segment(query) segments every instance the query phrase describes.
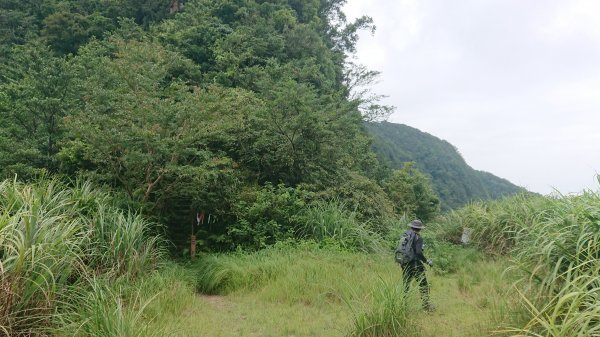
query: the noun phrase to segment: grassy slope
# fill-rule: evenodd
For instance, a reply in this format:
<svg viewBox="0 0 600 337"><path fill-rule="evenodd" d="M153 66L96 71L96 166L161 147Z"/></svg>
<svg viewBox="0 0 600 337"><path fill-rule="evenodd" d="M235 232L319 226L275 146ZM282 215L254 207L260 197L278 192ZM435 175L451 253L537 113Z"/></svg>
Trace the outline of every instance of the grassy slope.
<svg viewBox="0 0 600 337"><path fill-rule="evenodd" d="M394 282L401 278L400 269L385 257L350 254L340 257L316 255L303 256L301 261L268 280L257 282L257 288L244 287L225 295L203 295L195 293L191 288L184 289L170 286L153 304L159 315L153 324L171 331L174 336L346 336L353 328L353 311L357 313L370 306L371 299L370 291L385 282ZM419 300L416 292L411 295L412 311L417 320L413 323L421 328L421 336L487 336L501 324L497 320L507 308L505 292L510 282L501 279L501 274L505 267L499 262L482 262L462 265L456 273L443 275L428 272L432 285L432 297L439 307L435 313L427 314L418 309ZM177 306L171 303L178 298Z"/></svg>

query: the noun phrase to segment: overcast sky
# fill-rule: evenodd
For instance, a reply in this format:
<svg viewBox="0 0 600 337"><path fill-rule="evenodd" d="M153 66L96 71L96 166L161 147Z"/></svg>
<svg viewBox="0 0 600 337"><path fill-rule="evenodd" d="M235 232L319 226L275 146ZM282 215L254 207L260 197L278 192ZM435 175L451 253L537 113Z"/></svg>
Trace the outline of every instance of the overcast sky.
<svg viewBox="0 0 600 337"><path fill-rule="evenodd" d="M396 106L395 112L387 121L409 125L448 141L456 146L469 165L476 169L490 172L535 192L549 194L555 189L564 194L590 189L599 190L595 174L600 171L600 0L464 0L458 1L436 0L348 0L345 11L349 19L364 15L372 16L378 29L373 36L368 33L361 34L357 54L358 62L373 70L382 71L379 83L373 86L375 92L389 96L384 102Z"/></svg>

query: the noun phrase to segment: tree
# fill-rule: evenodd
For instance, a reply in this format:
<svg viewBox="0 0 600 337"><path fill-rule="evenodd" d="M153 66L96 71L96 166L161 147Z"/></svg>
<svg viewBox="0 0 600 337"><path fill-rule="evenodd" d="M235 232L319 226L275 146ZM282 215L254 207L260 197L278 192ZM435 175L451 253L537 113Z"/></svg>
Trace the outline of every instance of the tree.
<svg viewBox="0 0 600 337"><path fill-rule="evenodd" d="M199 209L219 217L219 224L211 223L210 234L221 241L231 224L258 226L275 219L256 220L259 216L244 216L233 205L257 190L272 195L265 186L282 186L281 191L304 189L326 198L348 198L349 207L358 209L365 219L386 217L393 211L385 193L373 178L382 174L372 153L362 123L361 106L365 106L363 98L350 97L349 72L345 72L347 53L353 50L358 30L371 25L367 18L348 24L341 10L343 0L189 0L179 13L168 15L169 0L143 0L109 1L97 0L28 2L8 0L0 6L9 10L9 26L0 25L0 29L13 35L7 37L10 63L0 62L0 110L4 124L0 126L0 163L5 173L22 172L32 175L46 170L71 175L82 173L112 187L118 196L166 222L175 236L187 232L191 214ZM27 30L15 24L17 17L32 21L32 28ZM12 45L25 42L25 48Z"/></svg>
<svg viewBox="0 0 600 337"><path fill-rule="evenodd" d="M244 135L240 155L243 162L257 172L259 182L282 182L294 186L300 183L315 183L322 179L331 179L326 176L339 170L339 160L349 155L344 144L354 137L358 130L346 116L352 112L345 107L326 97L319 96L315 89L308 85L289 79L265 83L261 95L266 103L264 109L257 110L257 114L249 116L249 133ZM348 139L338 138L344 131Z"/></svg>
<svg viewBox="0 0 600 337"><path fill-rule="evenodd" d="M43 22L42 37L46 39L49 45L58 53L63 55L71 53L76 53L79 47L88 41L93 37L101 38L103 34L115 28L115 22L109 18L104 16L98 12L94 12L90 14L82 13L64 3L59 3L55 11L44 18Z"/></svg>
<svg viewBox="0 0 600 337"><path fill-rule="evenodd" d="M174 188L167 185L177 183L182 179L198 179L211 167L218 156L211 152L204 141L216 130L222 130L224 126L214 127L220 114L231 113L213 110L219 98L224 100L244 95L236 91L226 92L218 88L207 90L194 89L185 83L194 80L197 69L192 63L176 53L168 51L156 43L141 41L129 41L115 38L108 43L94 43L85 47L80 57L75 60L80 69L82 91L81 96L86 105L82 111L67 120L72 133L71 145L83 149L82 159L90 160L104 180L123 189L132 200L155 203L165 197L165 191ZM157 195L159 186L163 190Z"/></svg>
<svg viewBox="0 0 600 337"><path fill-rule="evenodd" d="M390 177L383 182L383 187L391 201L393 202L396 213L414 216L424 221L430 220L437 212L439 208L439 200L432 188L429 180L424 174L417 170L414 163L410 162L405 164L401 169L393 171Z"/></svg>
<svg viewBox="0 0 600 337"><path fill-rule="evenodd" d="M0 112L3 122L0 126L0 137L4 138L0 143L0 161L3 175L12 175L16 173L26 178L46 170L54 172L58 169L56 154L61 150L61 141L64 135L63 118L72 113L79 105L76 95L78 88L75 82L75 73L70 63L64 58L54 57L50 49L36 42L14 48L10 59L3 69L3 80L0 86Z"/></svg>

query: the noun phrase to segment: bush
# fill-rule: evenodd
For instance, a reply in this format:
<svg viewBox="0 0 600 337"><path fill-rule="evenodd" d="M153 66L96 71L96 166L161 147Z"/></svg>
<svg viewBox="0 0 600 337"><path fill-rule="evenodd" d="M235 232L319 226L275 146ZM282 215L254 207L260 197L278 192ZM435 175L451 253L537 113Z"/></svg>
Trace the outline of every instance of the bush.
<svg viewBox="0 0 600 337"><path fill-rule="evenodd" d="M394 209L392 204L385 192L376 182L356 172L349 171L342 175L338 179L338 184L326 190L319 193L320 200L343 200L348 210L355 211L361 221L370 221L372 226L377 227L377 221L394 216Z"/></svg>
<svg viewBox="0 0 600 337"><path fill-rule="evenodd" d="M412 217L415 217L424 221L429 221L438 213L440 201L433 189L432 185L428 177L417 169L414 162L409 162L404 164L402 168L398 170L394 170L388 178L383 183L383 187L389 198L393 203L396 214L407 214Z"/></svg>
<svg viewBox="0 0 600 337"><path fill-rule="evenodd" d="M228 227L228 235L232 245L254 250L264 248L277 242L293 237L297 227L302 220L301 213L307 206L312 194L299 188L291 188L281 184L276 186L268 184L258 189L244 192L235 207L236 222Z"/></svg>

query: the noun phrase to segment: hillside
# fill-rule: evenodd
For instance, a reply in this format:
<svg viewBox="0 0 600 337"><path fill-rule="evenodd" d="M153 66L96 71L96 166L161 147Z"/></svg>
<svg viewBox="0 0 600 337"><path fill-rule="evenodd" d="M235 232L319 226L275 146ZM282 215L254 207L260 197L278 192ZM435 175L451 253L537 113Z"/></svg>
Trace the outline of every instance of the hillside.
<svg viewBox="0 0 600 337"><path fill-rule="evenodd" d="M362 121L383 117L391 110L366 93L353 94L353 87L370 83L376 73L347 61L356 50L358 31L374 29L369 16L347 21L342 10L344 0L272 1L188 0L182 9L181 1L159 0L109 2L97 0L46 2L41 6L19 0L0 3L0 62L0 178L31 182L43 176L56 176L69 180L79 176L111 190L124 209L134 209L164 225L175 255L187 250L224 251L240 248L257 249L291 238L314 236L316 232L306 226L319 224L309 212L323 208L358 223L365 222L364 229L384 236L399 217L418 217L426 221L438 211L438 202L427 178L414 168L401 173L383 169L372 151Z"/></svg>
<svg viewBox="0 0 600 337"><path fill-rule="evenodd" d="M440 197L443 209L455 208L463 205L472 200L479 200L494 199L518 193L525 190L508 181L487 172L475 170L468 165L454 146L448 142L414 128L405 125L386 122L380 123L366 123L367 128L374 138L372 147L381 162L385 163L392 168L400 168L403 163L413 161L420 170L428 174L431 178L434 189Z"/></svg>

